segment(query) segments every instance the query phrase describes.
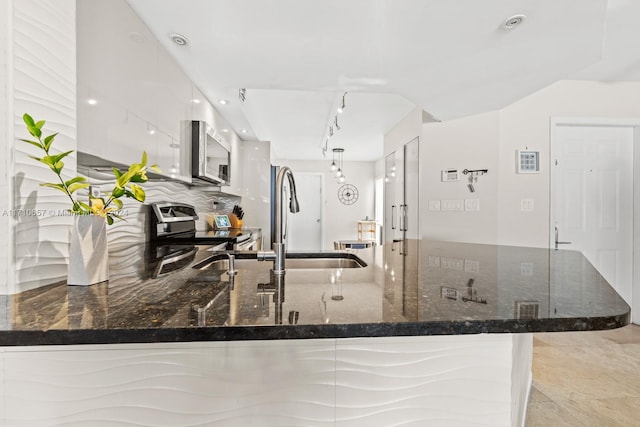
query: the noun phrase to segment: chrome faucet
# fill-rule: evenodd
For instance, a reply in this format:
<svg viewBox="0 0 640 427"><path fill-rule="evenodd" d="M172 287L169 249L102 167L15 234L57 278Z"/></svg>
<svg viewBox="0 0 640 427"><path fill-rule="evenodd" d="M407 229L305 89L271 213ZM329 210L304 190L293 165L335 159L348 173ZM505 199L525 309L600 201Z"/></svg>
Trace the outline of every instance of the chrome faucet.
<svg viewBox="0 0 640 427"><path fill-rule="evenodd" d="M290 197L289 208L290 212L295 213L299 212L299 206L296 193L295 181L292 172L289 167L283 166L279 171L276 179L275 196L275 238L272 244L272 252L262 252L258 254L258 260L273 260L274 264L273 273L277 275L285 275L285 263L286 253L284 239L284 220L286 216L283 212L282 204L284 192L284 180L286 175L288 179L290 190Z"/></svg>
<svg viewBox="0 0 640 427"><path fill-rule="evenodd" d="M230 278L236 275L237 274L237 270L235 268L235 255L229 252L225 252L228 258L228 269L227 273Z"/></svg>

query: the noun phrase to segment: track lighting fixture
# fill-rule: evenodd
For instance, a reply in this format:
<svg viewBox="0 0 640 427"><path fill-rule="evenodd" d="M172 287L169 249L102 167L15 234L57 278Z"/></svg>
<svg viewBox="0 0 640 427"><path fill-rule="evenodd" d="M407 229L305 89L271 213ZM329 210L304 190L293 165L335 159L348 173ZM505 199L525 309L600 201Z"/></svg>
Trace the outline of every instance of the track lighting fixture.
<svg viewBox="0 0 640 427"><path fill-rule="evenodd" d="M323 156L326 156L327 148L328 144L328 140L334 136L334 134L341 130L342 126L339 124L338 115L342 113L346 107L345 99L347 92L343 92L341 103L337 109L337 113L333 117L329 123L327 129L325 136L325 142L322 146ZM334 169L331 170L334 171Z"/></svg>
<svg viewBox="0 0 640 427"><path fill-rule="evenodd" d="M342 114L344 110L346 107L345 103L345 99L347 92L345 92L342 97L342 102L340 106L337 110L338 114Z"/></svg>

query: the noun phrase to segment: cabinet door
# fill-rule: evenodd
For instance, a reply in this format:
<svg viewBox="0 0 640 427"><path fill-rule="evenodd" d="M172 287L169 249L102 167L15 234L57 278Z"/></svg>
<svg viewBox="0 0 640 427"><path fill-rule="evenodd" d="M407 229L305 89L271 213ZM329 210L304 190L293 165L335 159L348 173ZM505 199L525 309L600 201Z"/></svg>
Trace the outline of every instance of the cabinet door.
<svg viewBox="0 0 640 427"><path fill-rule="evenodd" d="M385 174L384 197L384 243L391 243L394 238L394 232L397 226L397 210L398 208L395 199L395 152L388 155L385 159Z"/></svg>
<svg viewBox="0 0 640 427"><path fill-rule="evenodd" d="M419 239L420 234L419 223L419 139L416 138L404 146L404 199L402 212L404 216L403 225L404 239Z"/></svg>
<svg viewBox="0 0 640 427"><path fill-rule="evenodd" d="M139 161L139 154L144 148L150 156L155 152L155 145L149 146L150 141L156 138L147 133L155 129L158 104L153 100L156 90L155 79L158 67L158 42L148 29L125 3L115 2L83 1L77 3L77 76L80 99L78 106L78 150L84 152L127 164ZM133 147L136 153L129 154Z"/></svg>

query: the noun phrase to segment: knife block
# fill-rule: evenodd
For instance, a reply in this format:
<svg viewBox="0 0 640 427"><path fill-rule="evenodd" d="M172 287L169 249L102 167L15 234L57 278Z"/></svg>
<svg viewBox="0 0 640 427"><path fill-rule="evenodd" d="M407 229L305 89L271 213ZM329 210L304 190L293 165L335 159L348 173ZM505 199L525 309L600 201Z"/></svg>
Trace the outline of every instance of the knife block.
<svg viewBox="0 0 640 427"><path fill-rule="evenodd" d="M242 228L243 222L242 220L238 218L234 213L228 215L231 226L231 228L237 229Z"/></svg>

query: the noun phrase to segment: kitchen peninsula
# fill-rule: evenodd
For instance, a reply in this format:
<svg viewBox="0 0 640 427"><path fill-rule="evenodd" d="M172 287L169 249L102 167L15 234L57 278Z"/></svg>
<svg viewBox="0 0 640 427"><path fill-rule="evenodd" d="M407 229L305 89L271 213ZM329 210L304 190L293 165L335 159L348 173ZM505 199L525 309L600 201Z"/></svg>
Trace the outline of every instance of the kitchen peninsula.
<svg viewBox="0 0 640 427"><path fill-rule="evenodd" d="M203 270L192 268L213 254L203 245L180 267L159 275L149 245L113 248L111 282L85 287L53 285L8 297L0 326L0 354L6 406L0 425L122 419L147 425L251 425L391 425L395 423L428 423L432 425L522 425L530 381L532 338L530 332L610 329L628 324L631 309L579 252L414 240L404 249L404 263L418 265L418 274L396 274L393 264L385 263L394 247L387 245L352 252L367 265L359 268L302 268L290 259L283 286L277 286L270 274L271 262L236 260L237 276L227 276L227 261L217 261ZM41 410L36 413L23 410L37 400Z"/></svg>

